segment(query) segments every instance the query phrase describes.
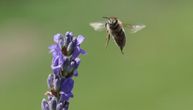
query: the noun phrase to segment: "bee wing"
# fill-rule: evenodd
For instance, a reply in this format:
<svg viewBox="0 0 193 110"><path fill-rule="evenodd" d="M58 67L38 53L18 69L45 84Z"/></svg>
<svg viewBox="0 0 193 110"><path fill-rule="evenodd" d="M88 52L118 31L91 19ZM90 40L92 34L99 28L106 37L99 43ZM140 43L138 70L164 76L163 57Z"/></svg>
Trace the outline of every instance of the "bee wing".
<svg viewBox="0 0 193 110"><path fill-rule="evenodd" d="M147 26L143 24L124 24L122 25L127 28L132 32L130 33L135 33L145 28Z"/></svg>
<svg viewBox="0 0 193 110"><path fill-rule="evenodd" d="M91 22L89 25L96 31L101 31L105 30L105 22Z"/></svg>
<svg viewBox="0 0 193 110"><path fill-rule="evenodd" d="M131 25L131 32L134 33L135 33L145 28L147 26L143 24L138 24L136 25Z"/></svg>

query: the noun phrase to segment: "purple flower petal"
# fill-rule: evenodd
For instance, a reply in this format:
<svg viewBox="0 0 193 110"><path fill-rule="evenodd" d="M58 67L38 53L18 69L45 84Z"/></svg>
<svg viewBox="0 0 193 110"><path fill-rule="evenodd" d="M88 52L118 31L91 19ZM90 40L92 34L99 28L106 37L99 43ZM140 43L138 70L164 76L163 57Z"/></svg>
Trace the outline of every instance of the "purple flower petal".
<svg viewBox="0 0 193 110"><path fill-rule="evenodd" d="M64 110L68 110L69 106L69 102L67 101L65 101L64 106Z"/></svg>
<svg viewBox="0 0 193 110"><path fill-rule="evenodd" d="M49 107L51 110L55 110L57 105L57 101L56 97L53 96L49 102L48 101Z"/></svg>
<svg viewBox="0 0 193 110"><path fill-rule="evenodd" d="M60 82L60 79L54 79L53 83L54 87L54 90L58 91L59 90L61 85L60 84L61 80Z"/></svg>
<svg viewBox="0 0 193 110"><path fill-rule="evenodd" d="M76 47L73 52L72 55L72 59L73 59L77 58L80 54L80 47Z"/></svg>
<svg viewBox="0 0 193 110"><path fill-rule="evenodd" d="M50 46L49 45L50 53L52 53L53 57L55 57L59 55L60 53L61 55L61 50L59 46L55 44Z"/></svg>
<svg viewBox="0 0 193 110"><path fill-rule="evenodd" d="M75 64L76 68L79 66L80 62L80 58L77 58L75 59L76 65Z"/></svg>
<svg viewBox="0 0 193 110"><path fill-rule="evenodd" d="M73 33L71 32L67 32L65 33L66 39L66 44L68 45L73 39Z"/></svg>
<svg viewBox="0 0 193 110"><path fill-rule="evenodd" d="M63 62L59 60L61 60L59 56L58 56L54 58L53 59L51 67L53 69L61 68L63 63Z"/></svg>
<svg viewBox="0 0 193 110"><path fill-rule="evenodd" d="M66 57L61 54L58 56L54 57L52 63L51 67L53 71L53 74L54 72L57 76L63 68L63 66L66 61Z"/></svg>
<svg viewBox="0 0 193 110"><path fill-rule="evenodd" d="M80 53L84 55L88 54L87 53L86 51L80 48Z"/></svg>
<svg viewBox="0 0 193 110"><path fill-rule="evenodd" d="M55 37L53 38L55 43L57 43L57 45L60 41L64 41L64 38L62 34L59 33L53 36Z"/></svg>
<svg viewBox="0 0 193 110"><path fill-rule="evenodd" d="M50 90L53 86L54 74L49 74L47 81L48 87Z"/></svg>
<svg viewBox="0 0 193 110"><path fill-rule="evenodd" d="M43 110L49 110L49 106L47 101L45 100L47 99L42 99L41 108Z"/></svg>
<svg viewBox="0 0 193 110"><path fill-rule="evenodd" d="M69 101L70 98L74 96L73 95L72 92L64 93L65 92L60 92L60 96L61 96L60 98L60 102Z"/></svg>
<svg viewBox="0 0 193 110"><path fill-rule="evenodd" d="M77 45L80 45L84 40L86 38L81 35L78 35L77 40Z"/></svg>
<svg viewBox="0 0 193 110"><path fill-rule="evenodd" d="M50 50L51 53L54 49L55 51L56 45L54 44L48 47Z"/></svg>
<svg viewBox="0 0 193 110"><path fill-rule="evenodd" d="M62 67L61 66L63 65L56 65L56 67L53 63L51 66L51 67L53 71L54 74L59 75L60 72Z"/></svg>
<svg viewBox="0 0 193 110"><path fill-rule="evenodd" d="M74 50L74 49L76 46L76 42L74 41L72 42L70 42L67 48L67 55L71 55Z"/></svg>
<svg viewBox="0 0 193 110"><path fill-rule="evenodd" d="M70 78L65 78L67 79L63 80L61 87L61 91L65 92L63 93L68 93L72 91L74 84L74 83L73 79L69 77Z"/></svg>
<svg viewBox="0 0 193 110"><path fill-rule="evenodd" d="M78 69L74 70L73 74L76 78L78 75L78 71L76 70Z"/></svg>
<svg viewBox="0 0 193 110"><path fill-rule="evenodd" d="M57 110L63 110L63 103L58 103L56 109Z"/></svg>

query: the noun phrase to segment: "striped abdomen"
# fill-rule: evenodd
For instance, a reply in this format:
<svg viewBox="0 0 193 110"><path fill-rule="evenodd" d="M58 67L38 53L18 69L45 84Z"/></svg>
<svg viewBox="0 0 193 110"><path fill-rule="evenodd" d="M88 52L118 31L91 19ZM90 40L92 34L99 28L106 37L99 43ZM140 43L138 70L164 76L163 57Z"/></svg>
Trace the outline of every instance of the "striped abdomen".
<svg viewBox="0 0 193 110"><path fill-rule="evenodd" d="M125 45L126 41L125 33L122 27L119 23L117 19L116 22L112 24L109 24L110 31L112 36L119 47L120 47L121 51L122 51Z"/></svg>

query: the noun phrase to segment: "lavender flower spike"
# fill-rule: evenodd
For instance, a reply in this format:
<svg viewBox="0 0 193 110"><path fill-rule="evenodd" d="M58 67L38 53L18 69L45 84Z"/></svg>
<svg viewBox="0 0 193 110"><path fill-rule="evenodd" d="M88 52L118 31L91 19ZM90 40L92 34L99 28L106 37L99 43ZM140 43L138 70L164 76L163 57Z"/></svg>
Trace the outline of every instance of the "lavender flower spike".
<svg viewBox="0 0 193 110"><path fill-rule="evenodd" d="M80 35L77 36L79 37L75 37L72 32L66 32L65 35L59 34L54 35L53 39L55 44L49 46L50 53L52 53L52 63L51 65L52 73L48 75L47 82L48 87L48 91L44 94L47 95L47 99L43 98L41 105L42 110L68 110L69 106L69 101L73 96L72 89L73 91L74 83L73 76L78 76L78 69L80 62L79 54L80 55L81 54L85 55L86 53L81 47L80 49L80 44L85 40L84 36Z"/></svg>

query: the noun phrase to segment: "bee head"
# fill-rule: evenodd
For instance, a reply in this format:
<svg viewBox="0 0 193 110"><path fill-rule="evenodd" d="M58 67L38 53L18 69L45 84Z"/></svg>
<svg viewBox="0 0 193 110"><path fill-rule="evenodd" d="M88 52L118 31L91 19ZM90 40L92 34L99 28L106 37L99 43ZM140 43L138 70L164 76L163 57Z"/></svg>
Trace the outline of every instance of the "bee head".
<svg viewBox="0 0 193 110"><path fill-rule="evenodd" d="M117 22L117 18L115 17L104 17L102 18L107 19L107 23L109 24L113 24Z"/></svg>

